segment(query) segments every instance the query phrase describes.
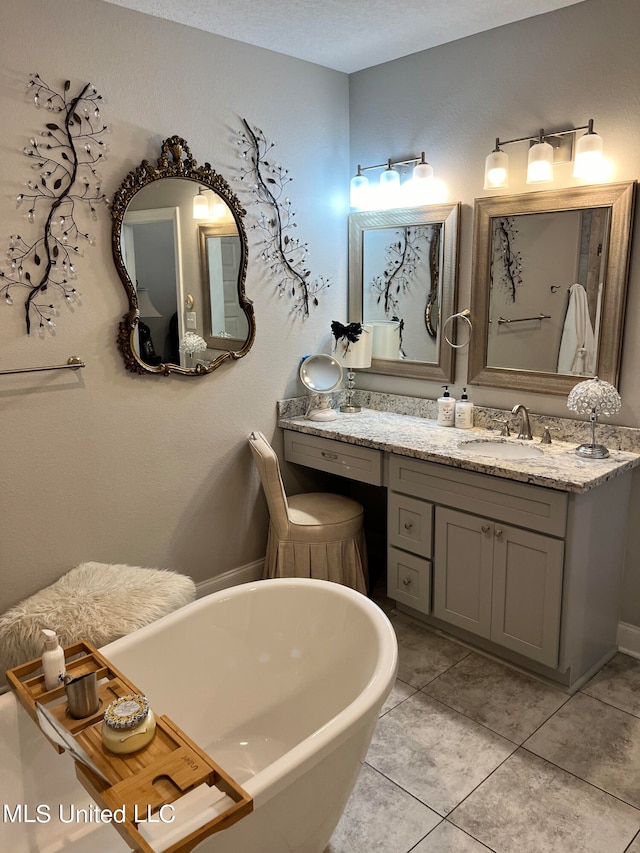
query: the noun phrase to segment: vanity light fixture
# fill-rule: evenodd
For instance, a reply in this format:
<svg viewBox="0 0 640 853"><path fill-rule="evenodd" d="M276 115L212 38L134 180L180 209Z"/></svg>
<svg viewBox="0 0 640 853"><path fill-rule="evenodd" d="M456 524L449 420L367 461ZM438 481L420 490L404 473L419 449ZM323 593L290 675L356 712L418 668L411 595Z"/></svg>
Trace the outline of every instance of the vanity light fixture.
<svg viewBox="0 0 640 853"><path fill-rule="evenodd" d="M384 163L367 166L358 165L356 174L350 181L350 207L359 210L385 209L403 206L418 206L442 200L433 198L435 186L433 167L425 160L425 152L421 152L421 156L399 161L388 160ZM400 172L393 167L410 165L414 164L411 178L401 184ZM377 189L362 172L382 168Z"/></svg>
<svg viewBox="0 0 640 853"><path fill-rule="evenodd" d="M578 130L586 130L585 134L578 139L575 145L575 151L573 176L594 183L603 179L603 139L593 130L593 118L586 125L545 134L544 129L540 129L537 135L505 140L497 138L494 150L486 157L485 165L484 189L508 188L509 184L509 163L507 154L503 151L501 146L522 142L530 142L526 180L527 184L549 182L553 181L554 151L561 146L563 137L576 134ZM568 140L568 148L572 149L572 140Z"/></svg>
<svg viewBox="0 0 640 853"><path fill-rule="evenodd" d="M554 152L552 145L545 140L543 129L540 129L538 141L531 146L529 150L526 183L541 183L553 181L553 174Z"/></svg>
<svg viewBox="0 0 640 853"><path fill-rule="evenodd" d="M599 415L611 416L615 414L621 409L621 398L615 387L608 382L599 380L597 376L591 379L578 383L568 395L567 406L570 410L583 415L589 415L591 426L591 443L578 446L575 451L577 455L592 459L601 459L610 456L607 448L595 442L595 428Z"/></svg>
<svg viewBox="0 0 640 853"><path fill-rule="evenodd" d="M199 186L198 188L198 192L193 199L193 219L209 219L209 202L203 191L203 187Z"/></svg>

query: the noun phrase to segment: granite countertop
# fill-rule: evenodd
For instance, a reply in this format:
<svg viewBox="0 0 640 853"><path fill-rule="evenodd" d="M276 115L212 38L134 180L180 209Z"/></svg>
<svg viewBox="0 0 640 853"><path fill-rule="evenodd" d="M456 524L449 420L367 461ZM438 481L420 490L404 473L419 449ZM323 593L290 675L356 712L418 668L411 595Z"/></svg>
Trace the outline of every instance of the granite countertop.
<svg viewBox="0 0 640 853"><path fill-rule="evenodd" d="M581 458L575 454L576 442L553 441L551 445L540 445L538 437L531 443L512 438L499 439L495 431L478 428L466 430L438 426L437 421L426 418L362 408L362 412L355 414L337 413L337 419L332 421L309 421L301 417L281 417L277 424L282 428L421 459L568 492L585 492L640 465L640 454L612 449L608 458L599 460ZM532 445L543 452L533 458L517 459L504 459L473 455L463 443L476 439L500 440L509 443Z"/></svg>

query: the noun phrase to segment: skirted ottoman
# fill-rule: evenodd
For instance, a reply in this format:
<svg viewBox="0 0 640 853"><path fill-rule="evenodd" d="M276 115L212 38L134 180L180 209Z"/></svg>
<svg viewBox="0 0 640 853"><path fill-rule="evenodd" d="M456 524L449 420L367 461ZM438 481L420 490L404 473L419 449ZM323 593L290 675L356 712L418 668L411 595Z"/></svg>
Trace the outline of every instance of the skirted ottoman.
<svg viewBox="0 0 640 853"><path fill-rule="evenodd" d="M56 632L63 647L83 639L99 647L135 630L195 600L196 592L193 579L174 571L90 562L86 562L71 570L54 583L21 602L0 616L0 683L4 682L4 671L40 656L43 649L42 628L48 628Z"/></svg>

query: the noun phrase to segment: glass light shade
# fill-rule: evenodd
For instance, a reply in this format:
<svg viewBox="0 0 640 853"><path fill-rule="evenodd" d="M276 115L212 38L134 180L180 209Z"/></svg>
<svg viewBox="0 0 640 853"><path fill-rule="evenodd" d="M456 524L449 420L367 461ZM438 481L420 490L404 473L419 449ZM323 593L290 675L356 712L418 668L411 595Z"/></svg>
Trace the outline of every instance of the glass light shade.
<svg viewBox="0 0 640 853"><path fill-rule="evenodd" d="M358 174L350 180L350 207L357 209L363 209L368 206L369 192L369 182L366 176Z"/></svg>
<svg viewBox="0 0 640 853"><path fill-rule="evenodd" d="M209 218L209 202L206 196L205 196L200 189L193 199L193 219L205 219Z"/></svg>
<svg viewBox="0 0 640 853"><path fill-rule="evenodd" d="M384 208L388 208L398 206L399 201L400 179L400 174L390 166L381 173L379 181L380 200L379 207Z"/></svg>
<svg viewBox="0 0 640 853"><path fill-rule="evenodd" d="M430 181L433 179L434 175L433 167L427 162L419 162L414 167L412 175L412 179L419 182L424 181Z"/></svg>
<svg viewBox="0 0 640 853"><path fill-rule="evenodd" d="M210 218L214 220L219 220L225 218L228 208L223 202L212 199L212 202L210 206Z"/></svg>
<svg viewBox="0 0 640 853"><path fill-rule="evenodd" d="M403 204L409 207L420 206L432 203L434 180L434 174L432 166L424 161L416 164L413 170L412 177L402 185L401 190L403 197Z"/></svg>
<svg viewBox="0 0 640 853"><path fill-rule="evenodd" d="M548 143L543 141L535 144L531 147L529 151L526 183L530 183L549 182L553 180L553 147Z"/></svg>
<svg viewBox="0 0 640 853"><path fill-rule="evenodd" d="M509 188L509 159L507 154L501 150L495 150L488 155L485 162L485 168L484 189Z"/></svg>
<svg viewBox="0 0 640 853"><path fill-rule="evenodd" d="M573 175L575 177L593 181L601 180L604 170L603 143L602 138L596 133L592 132L587 132L576 141Z"/></svg>
<svg viewBox="0 0 640 853"><path fill-rule="evenodd" d="M381 174L379 180L380 186L382 190L393 190L398 188L400 184L400 176L398 172L389 165Z"/></svg>

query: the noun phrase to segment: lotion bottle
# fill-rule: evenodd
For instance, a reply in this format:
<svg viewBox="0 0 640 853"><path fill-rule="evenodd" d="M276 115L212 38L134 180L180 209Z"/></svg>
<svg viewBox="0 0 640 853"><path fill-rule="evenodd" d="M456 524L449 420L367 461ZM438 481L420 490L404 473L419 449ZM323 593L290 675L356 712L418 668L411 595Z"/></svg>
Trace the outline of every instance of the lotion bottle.
<svg viewBox="0 0 640 853"><path fill-rule="evenodd" d="M448 386L444 384L443 388L445 389L443 395L437 400L438 406L438 412L437 423L441 426L453 427L455 422L455 408L456 402L455 398L451 397L448 390Z"/></svg>
<svg viewBox="0 0 640 853"><path fill-rule="evenodd" d="M54 631L47 629L41 629L45 637L44 648L42 656L42 664L44 675L45 690L52 690L64 683L64 677L66 673L64 650L59 644L58 637Z"/></svg>
<svg viewBox="0 0 640 853"><path fill-rule="evenodd" d="M471 429L473 426L473 404L468 398L465 387L460 399L455 403L455 427L462 429Z"/></svg>

